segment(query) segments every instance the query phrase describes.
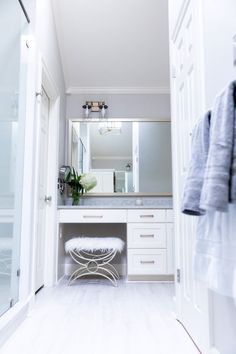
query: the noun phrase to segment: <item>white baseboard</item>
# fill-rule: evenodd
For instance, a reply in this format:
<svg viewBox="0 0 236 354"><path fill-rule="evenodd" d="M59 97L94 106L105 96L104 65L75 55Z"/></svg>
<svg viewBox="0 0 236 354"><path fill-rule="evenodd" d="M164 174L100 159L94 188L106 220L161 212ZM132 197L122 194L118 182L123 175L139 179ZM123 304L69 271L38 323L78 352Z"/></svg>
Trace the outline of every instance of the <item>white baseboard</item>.
<svg viewBox="0 0 236 354"><path fill-rule="evenodd" d="M31 294L25 301L17 303L14 307L8 310L0 319L0 348L2 347L15 331L24 320L27 316L32 303L34 302L34 294Z"/></svg>

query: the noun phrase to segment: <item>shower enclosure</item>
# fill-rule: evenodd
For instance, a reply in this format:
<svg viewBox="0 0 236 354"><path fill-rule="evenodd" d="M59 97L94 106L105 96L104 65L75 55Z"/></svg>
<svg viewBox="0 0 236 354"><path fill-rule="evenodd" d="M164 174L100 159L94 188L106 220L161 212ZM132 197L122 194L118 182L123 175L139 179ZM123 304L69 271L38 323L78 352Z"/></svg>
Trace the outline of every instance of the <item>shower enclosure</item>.
<svg viewBox="0 0 236 354"><path fill-rule="evenodd" d="M24 135L26 96L26 78L27 66L25 52L23 45L28 28L28 22L23 11L22 2L17 0L1 0L0 3L0 116L0 316L18 301L19 297L20 255L21 221L23 175L24 140Z"/></svg>

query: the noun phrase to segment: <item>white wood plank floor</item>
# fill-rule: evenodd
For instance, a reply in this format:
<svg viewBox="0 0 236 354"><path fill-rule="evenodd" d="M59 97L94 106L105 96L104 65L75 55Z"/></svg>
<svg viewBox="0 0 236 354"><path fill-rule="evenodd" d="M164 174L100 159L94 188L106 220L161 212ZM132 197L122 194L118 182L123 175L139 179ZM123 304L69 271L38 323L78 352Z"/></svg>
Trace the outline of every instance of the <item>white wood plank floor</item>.
<svg viewBox="0 0 236 354"><path fill-rule="evenodd" d="M173 312L173 300L174 288L172 284L145 283L127 283L120 280L118 288L113 287L104 281L95 281L83 280L69 287L64 283L54 288L44 289L38 294L34 309L23 323L0 351L1 354L68 354L72 353L85 354L189 354L199 354L182 327L175 319Z"/></svg>

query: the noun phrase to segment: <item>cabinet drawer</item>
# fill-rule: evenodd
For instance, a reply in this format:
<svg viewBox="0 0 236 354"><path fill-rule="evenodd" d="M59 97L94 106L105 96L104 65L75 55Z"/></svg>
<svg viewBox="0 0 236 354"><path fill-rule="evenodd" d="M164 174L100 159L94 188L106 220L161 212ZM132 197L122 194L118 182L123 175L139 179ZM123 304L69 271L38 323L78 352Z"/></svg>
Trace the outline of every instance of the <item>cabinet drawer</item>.
<svg viewBox="0 0 236 354"><path fill-rule="evenodd" d="M166 212L165 210L141 209L137 210L128 210L128 222L153 222L165 222L166 220Z"/></svg>
<svg viewBox="0 0 236 354"><path fill-rule="evenodd" d="M162 249L134 249L128 249L128 275L151 275L166 274L167 270L167 263L166 250Z"/></svg>
<svg viewBox="0 0 236 354"><path fill-rule="evenodd" d="M59 210L59 222L62 223L126 223L127 219L126 214L126 210L117 210L113 209L111 210L107 210L101 209L103 210L96 209L98 210L90 209L74 209L76 210L71 209L65 210L67 209L63 210Z"/></svg>
<svg viewBox="0 0 236 354"><path fill-rule="evenodd" d="M128 248L166 248L167 241L166 240L166 225L162 223L129 223L128 226L128 233L127 238Z"/></svg>

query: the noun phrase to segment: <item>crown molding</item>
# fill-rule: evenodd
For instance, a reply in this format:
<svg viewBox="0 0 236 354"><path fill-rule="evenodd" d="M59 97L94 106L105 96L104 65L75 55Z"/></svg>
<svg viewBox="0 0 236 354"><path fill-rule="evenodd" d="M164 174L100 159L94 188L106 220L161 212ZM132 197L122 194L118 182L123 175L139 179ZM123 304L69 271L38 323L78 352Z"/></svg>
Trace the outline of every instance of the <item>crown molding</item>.
<svg viewBox="0 0 236 354"><path fill-rule="evenodd" d="M150 94L169 95L170 93L170 88L168 87L76 87L70 86L72 87L68 87L66 93L69 94L143 94Z"/></svg>

